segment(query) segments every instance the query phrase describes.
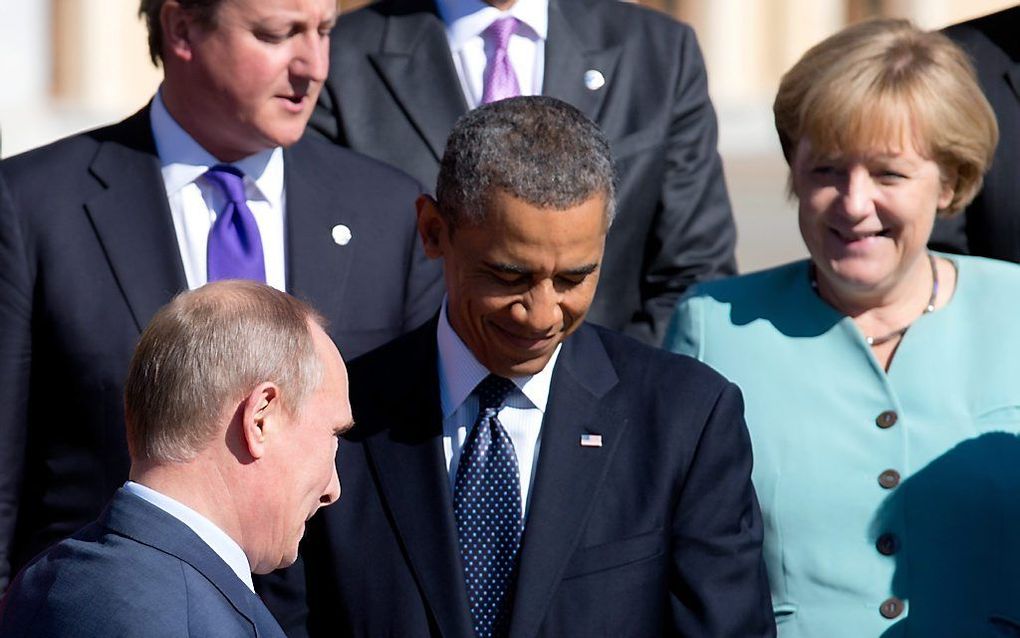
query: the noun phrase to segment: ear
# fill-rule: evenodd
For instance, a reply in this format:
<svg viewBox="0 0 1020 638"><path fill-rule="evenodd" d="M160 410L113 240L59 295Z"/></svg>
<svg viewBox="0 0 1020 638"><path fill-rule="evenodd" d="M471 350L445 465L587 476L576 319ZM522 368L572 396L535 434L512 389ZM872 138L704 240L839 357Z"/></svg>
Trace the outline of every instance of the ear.
<svg viewBox="0 0 1020 638"><path fill-rule="evenodd" d="M166 0L160 11L160 22L163 38L163 57L175 57L184 61L190 61L192 57L191 36L193 22L188 11L182 8L178 0Z"/></svg>
<svg viewBox="0 0 1020 638"><path fill-rule="evenodd" d="M448 237L449 230L447 221L440 212L436 201L430 195L422 194L416 200L418 232L422 242L426 256L432 259L440 258L443 254L443 239Z"/></svg>
<svg viewBox="0 0 1020 638"><path fill-rule="evenodd" d="M242 432L244 443L250 455L254 459L262 458L266 452L268 438L275 428L279 427L283 412L280 396L280 390L276 384L269 382L264 382L256 387L244 400L242 423Z"/></svg>

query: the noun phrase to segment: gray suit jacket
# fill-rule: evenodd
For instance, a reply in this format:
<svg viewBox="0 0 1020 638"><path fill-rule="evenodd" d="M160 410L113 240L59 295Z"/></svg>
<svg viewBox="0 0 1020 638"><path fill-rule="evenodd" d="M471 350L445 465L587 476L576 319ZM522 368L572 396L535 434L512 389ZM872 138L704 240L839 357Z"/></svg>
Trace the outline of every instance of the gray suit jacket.
<svg viewBox="0 0 1020 638"><path fill-rule="evenodd" d="M550 0L543 93L573 104L597 123L610 139L618 173L618 217L609 234L599 288L588 320L616 329L622 329L645 342L657 343L679 294L693 282L734 273L735 232L717 146L717 121L707 93L705 68L693 31L663 14L617 0ZM431 0L385 0L341 18L332 35L330 74L311 125L333 141L401 168L432 189L449 130L467 107L452 60L443 25ZM607 83L590 91L582 79L589 68L602 72Z"/></svg>
<svg viewBox="0 0 1020 638"><path fill-rule="evenodd" d="M122 489L117 492L100 519L39 557L17 577L0 605L0 637L85 638L213 636L283 638L283 632L260 600L191 529L167 513Z"/></svg>

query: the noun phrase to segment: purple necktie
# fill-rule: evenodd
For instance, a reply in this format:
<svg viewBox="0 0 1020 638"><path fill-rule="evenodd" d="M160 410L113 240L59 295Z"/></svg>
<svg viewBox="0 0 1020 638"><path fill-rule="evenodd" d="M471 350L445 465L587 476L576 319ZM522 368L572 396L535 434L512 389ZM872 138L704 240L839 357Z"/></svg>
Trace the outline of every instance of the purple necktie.
<svg viewBox="0 0 1020 638"><path fill-rule="evenodd" d="M220 188L227 200L227 205L219 213L209 233L207 245L207 282L225 279L246 279L265 282L265 265L260 233L253 214L247 204L242 172L233 166L220 164L213 167L205 174L205 178Z"/></svg>
<svg viewBox="0 0 1020 638"><path fill-rule="evenodd" d="M510 39L517 27L518 22L516 18L507 16L494 21L481 35L491 53L486 66L483 77L484 84L482 102L484 104L520 95L518 80L508 55L507 48Z"/></svg>

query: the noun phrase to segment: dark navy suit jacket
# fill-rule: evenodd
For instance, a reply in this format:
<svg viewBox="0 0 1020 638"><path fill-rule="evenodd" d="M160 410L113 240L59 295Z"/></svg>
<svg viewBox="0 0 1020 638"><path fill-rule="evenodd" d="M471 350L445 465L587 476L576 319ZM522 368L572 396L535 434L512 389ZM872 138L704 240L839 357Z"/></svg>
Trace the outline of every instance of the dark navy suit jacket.
<svg viewBox="0 0 1020 638"><path fill-rule="evenodd" d="M510 629L511 638L618 636L754 637L774 635L773 616L761 551L762 521L750 479L751 453L739 390L709 368L689 358L659 351L608 330L585 324L564 342L553 374L522 545ZM352 406L358 423L338 450L338 468L345 491L339 502L311 521L303 547L309 613L307 629L312 636L473 637L443 449L435 321L355 361L350 368ZM291 636L303 635L302 613L275 591L266 591L268 604ZM580 446L585 433L602 434L602 447Z"/></svg>
<svg viewBox="0 0 1020 638"><path fill-rule="evenodd" d="M148 638L198 636L283 638L282 630L259 599L191 529L167 513L124 490L119 490L98 520L37 558L18 575L0 606L0 636L50 638L143 636Z"/></svg>
<svg viewBox="0 0 1020 638"><path fill-rule="evenodd" d="M119 124L77 135L0 163L0 231L0 402L6 409L0 424L0 590L13 572L45 548L94 520L117 488L126 480L129 463L124 433L123 383L137 338L156 310L187 286L146 108ZM430 319L442 296L441 267L424 257L416 231L414 201L422 189L415 181L391 167L316 139L305 139L284 151L286 202L285 248L288 291L312 303L329 321L329 333L348 359L382 344ZM336 224L347 224L353 237L344 247L334 242L330 231Z"/></svg>

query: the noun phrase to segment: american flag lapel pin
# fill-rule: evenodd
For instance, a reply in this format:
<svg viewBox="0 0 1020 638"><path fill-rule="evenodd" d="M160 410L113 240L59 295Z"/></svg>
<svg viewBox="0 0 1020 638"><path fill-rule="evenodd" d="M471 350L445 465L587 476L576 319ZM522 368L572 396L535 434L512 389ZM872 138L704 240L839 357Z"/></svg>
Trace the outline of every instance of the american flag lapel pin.
<svg viewBox="0 0 1020 638"><path fill-rule="evenodd" d="M602 447L603 443L602 436L601 434L586 433L581 435L580 440L580 447Z"/></svg>

